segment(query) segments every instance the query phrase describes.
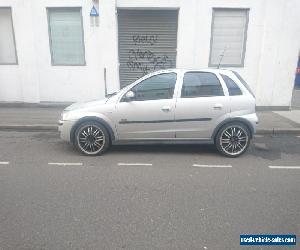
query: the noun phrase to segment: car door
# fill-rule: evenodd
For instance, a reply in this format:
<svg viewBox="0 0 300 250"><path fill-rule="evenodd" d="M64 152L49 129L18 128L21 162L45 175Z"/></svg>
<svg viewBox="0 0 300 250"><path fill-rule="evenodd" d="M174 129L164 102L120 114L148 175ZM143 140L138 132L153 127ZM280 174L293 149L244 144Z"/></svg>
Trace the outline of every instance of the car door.
<svg viewBox="0 0 300 250"><path fill-rule="evenodd" d="M175 85L176 85L177 74L174 72L168 72L154 75L140 82L125 93L116 106L116 111L117 115L116 126L119 140L142 140L144 139L149 140L174 139L175 135L174 126L175 104L175 99L173 99ZM134 97L128 99L125 94L131 91L134 93Z"/></svg>
<svg viewBox="0 0 300 250"><path fill-rule="evenodd" d="M229 98L227 94L227 89L225 95L223 86L219 79L219 76L211 72L192 71L184 73L180 96L177 98L175 115L176 127L176 139L207 139L211 138L214 129L220 122L230 115L230 105Z"/></svg>

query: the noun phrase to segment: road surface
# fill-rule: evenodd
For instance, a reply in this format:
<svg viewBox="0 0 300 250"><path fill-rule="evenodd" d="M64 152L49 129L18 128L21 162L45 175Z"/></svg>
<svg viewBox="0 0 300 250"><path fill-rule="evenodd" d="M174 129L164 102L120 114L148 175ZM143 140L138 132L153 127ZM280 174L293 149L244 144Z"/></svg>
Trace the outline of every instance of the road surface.
<svg viewBox="0 0 300 250"><path fill-rule="evenodd" d="M300 137L295 135L279 136L260 136L255 138L246 154L236 159L225 158L217 153L213 146L200 146L196 145L182 146L114 146L105 155L97 157L85 157L75 151L72 146L60 140L57 133L51 133L0 131L0 250L91 249L210 249L214 250L231 249L263 249L267 247L240 247L239 242L239 234L296 234L299 242L300 221ZM271 249L286 249L281 247Z"/></svg>

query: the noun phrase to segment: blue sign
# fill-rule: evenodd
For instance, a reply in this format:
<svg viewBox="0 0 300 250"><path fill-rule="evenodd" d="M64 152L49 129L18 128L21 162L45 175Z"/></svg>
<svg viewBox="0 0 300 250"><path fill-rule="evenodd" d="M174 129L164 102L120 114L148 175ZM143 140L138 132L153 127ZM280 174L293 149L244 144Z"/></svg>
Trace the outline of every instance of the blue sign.
<svg viewBox="0 0 300 250"><path fill-rule="evenodd" d="M96 6L93 6L90 12L90 16L96 17L100 15L99 14L96 8L94 7Z"/></svg>
<svg viewBox="0 0 300 250"><path fill-rule="evenodd" d="M240 235L240 245L272 245L291 246L295 246L296 244L296 235Z"/></svg>

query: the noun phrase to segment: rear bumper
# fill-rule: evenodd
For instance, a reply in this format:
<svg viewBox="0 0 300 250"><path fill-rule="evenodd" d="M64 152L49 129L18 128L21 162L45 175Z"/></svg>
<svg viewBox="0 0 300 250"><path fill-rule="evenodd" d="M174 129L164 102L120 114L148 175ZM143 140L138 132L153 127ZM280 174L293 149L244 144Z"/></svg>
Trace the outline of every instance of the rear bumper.
<svg viewBox="0 0 300 250"><path fill-rule="evenodd" d="M259 123L258 117L257 117L256 113L252 113L252 114L243 115L238 117L239 118L246 120L251 128L252 135L254 135L256 132L258 123Z"/></svg>

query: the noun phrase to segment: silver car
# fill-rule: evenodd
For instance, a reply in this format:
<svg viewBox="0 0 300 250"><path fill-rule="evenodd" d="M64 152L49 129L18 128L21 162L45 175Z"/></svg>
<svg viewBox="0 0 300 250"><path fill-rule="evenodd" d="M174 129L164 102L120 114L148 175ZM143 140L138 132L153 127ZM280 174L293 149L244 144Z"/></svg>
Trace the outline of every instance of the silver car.
<svg viewBox="0 0 300 250"><path fill-rule="evenodd" d="M170 69L154 72L141 78L105 99L84 103L75 103L65 109L62 113L59 122L59 129L61 138L74 144L79 151L86 155L99 155L106 151L110 145L122 144L214 144L223 155L230 157L237 157L245 152L255 132L258 121L255 111L255 97L246 82L234 71L218 69L193 70Z"/></svg>

